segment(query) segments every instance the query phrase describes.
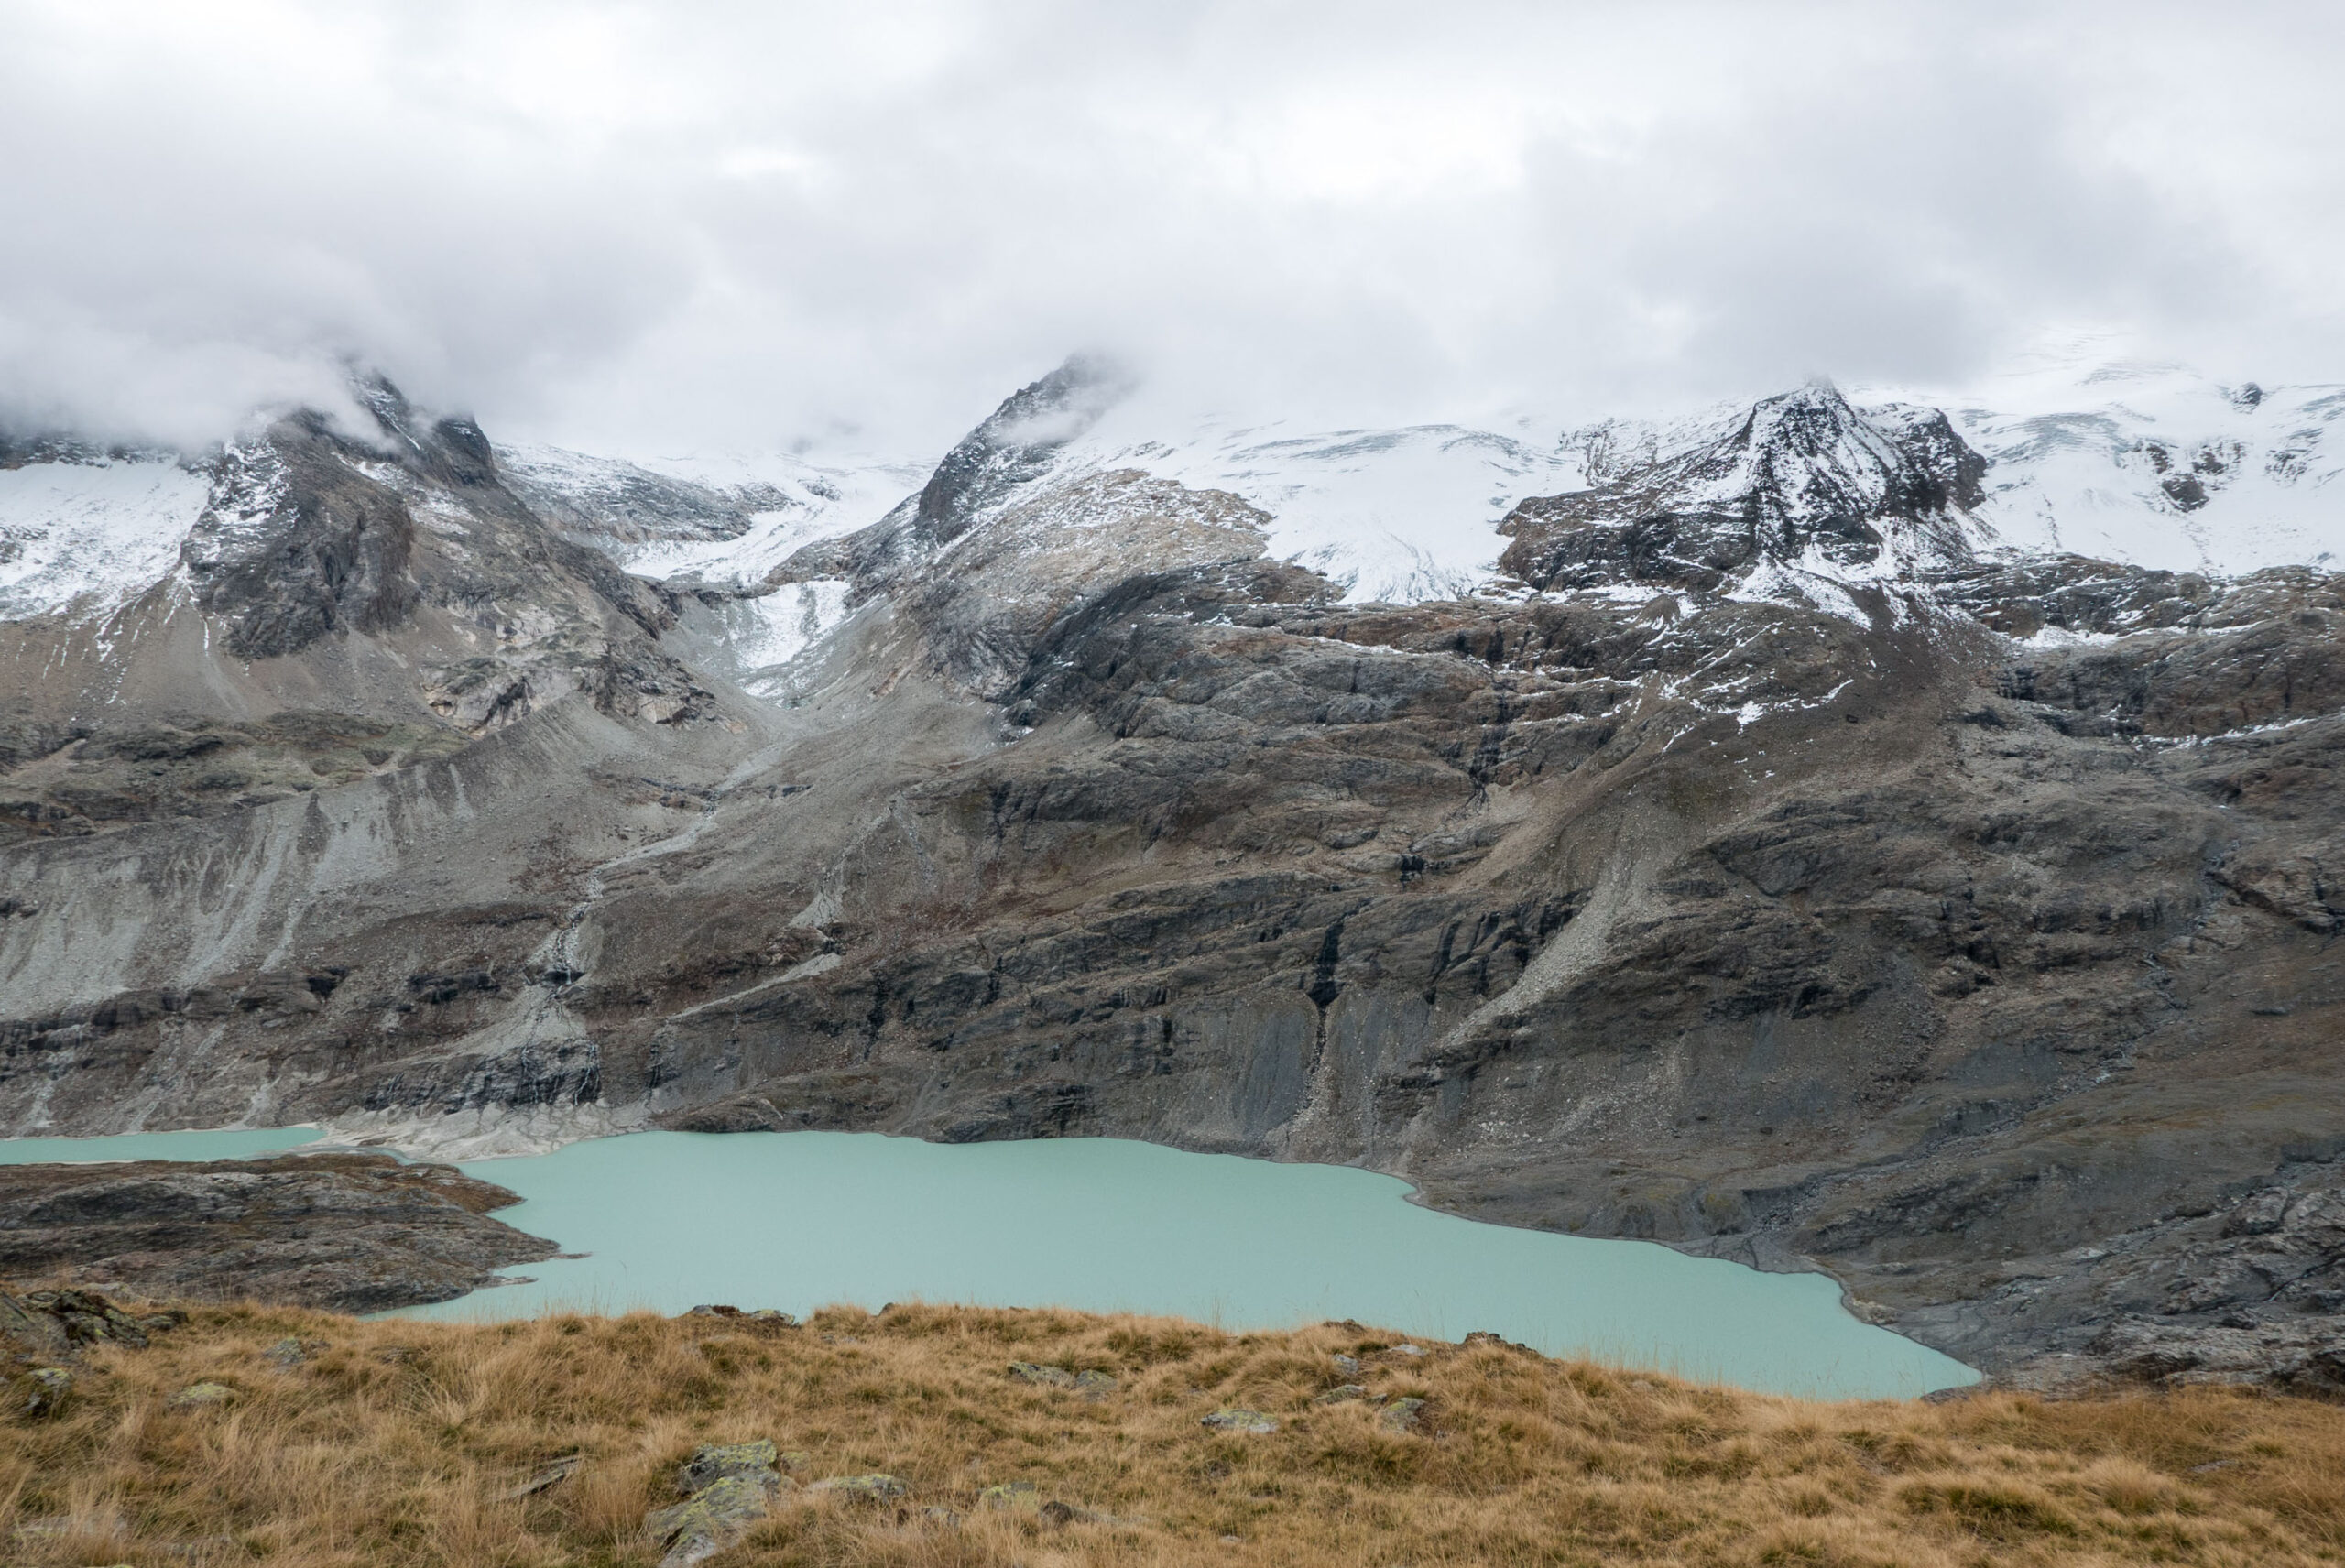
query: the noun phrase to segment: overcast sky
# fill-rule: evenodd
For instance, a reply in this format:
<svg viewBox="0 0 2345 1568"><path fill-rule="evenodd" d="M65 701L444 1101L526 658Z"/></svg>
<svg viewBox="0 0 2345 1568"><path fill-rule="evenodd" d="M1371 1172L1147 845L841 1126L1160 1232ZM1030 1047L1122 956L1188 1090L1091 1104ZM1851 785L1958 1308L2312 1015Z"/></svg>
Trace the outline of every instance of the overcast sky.
<svg viewBox="0 0 2345 1568"><path fill-rule="evenodd" d="M1246 3L696 4L0 0L0 416L201 441L262 399L319 395L339 351L371 358L436 406L473 408L494 432L616 450L774 443L802 436L909 453L933 451L1073 348L1109 350L1194 401L1350 423L1642 409L1769 389L1811 376L1959 384L2055 330L2090 327L2226 376L2345 380L2345 8L2331 5L1923 5Z"/></svg>

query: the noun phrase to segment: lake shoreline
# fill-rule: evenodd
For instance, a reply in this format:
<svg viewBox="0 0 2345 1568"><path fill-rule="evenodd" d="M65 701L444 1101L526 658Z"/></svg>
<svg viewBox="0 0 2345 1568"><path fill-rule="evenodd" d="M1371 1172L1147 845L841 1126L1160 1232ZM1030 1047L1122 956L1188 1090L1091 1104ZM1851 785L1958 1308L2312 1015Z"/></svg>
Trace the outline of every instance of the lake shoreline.
<svg viewBox="0 0 2345 1568"><path fill-rule="evenodd" d="M549 1155L476 1161L465 1174L518 1195L500 1220L565 1255L529 1262L529 1279L399 1309L440 1318L507 1318L564 1310L679 1312L704 1301L733 1301L804 1314L834 1302L925 1301L1172 1314L1206 1323L1267 1331L1325 1318L1357 1318L1448 1340L1482 1329L1542 1349L1791 1394L1909 1396L1976 1380L1972 1369L1847 1313L1838 1283L1821 1273L1768 1275L1660 1246L1480 1224L1426 1206L1402 1179L1356 1169L1197 1154L1131 1140L1092 1138L947 1145L867 1133L650 1133L573 1143Z"/></svg>

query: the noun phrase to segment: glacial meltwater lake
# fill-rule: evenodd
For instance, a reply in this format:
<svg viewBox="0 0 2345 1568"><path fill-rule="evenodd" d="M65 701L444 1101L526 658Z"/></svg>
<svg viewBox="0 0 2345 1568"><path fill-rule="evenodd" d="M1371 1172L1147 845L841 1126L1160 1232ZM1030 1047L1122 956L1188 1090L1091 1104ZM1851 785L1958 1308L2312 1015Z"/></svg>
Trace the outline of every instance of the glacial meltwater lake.
<svg viewBox="0 0 2345 1568"><path fill-rule="evenodd" d="M1762 1390L1824 1398L1905 1397L1976 1379L1961 1363L1849 1315L1827 1276L1771 1274L1642 1242L1584 1238L1477 1223L1415 1205L1403 1181L1356 1169L1190 1153L1127 1139L1074 1138L947 1146L868 1133L641 1133L574 1143L550 1154L473 1163L464 1169L524 1196L497 1217L588 1257L522 1266L529 1279L405 1314L446 1319L498 1319L562 1310L680 1312L704 1301L805 1313L826 1303L963 1302L1173 1314L1241 1330L1347 1318L1432 1339L1487 1329L1554 1355L1581 1355ZM0 1160L234 1158L291 1147L314 1134L294 1129L0 1141Z"/></svg>

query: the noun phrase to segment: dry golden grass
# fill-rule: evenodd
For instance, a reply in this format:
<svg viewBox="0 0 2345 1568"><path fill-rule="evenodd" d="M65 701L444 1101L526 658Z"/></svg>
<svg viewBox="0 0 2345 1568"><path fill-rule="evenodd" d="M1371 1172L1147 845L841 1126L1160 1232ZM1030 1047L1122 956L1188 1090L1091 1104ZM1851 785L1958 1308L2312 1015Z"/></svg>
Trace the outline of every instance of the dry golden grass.
<svg viewBox="0 0 2345 1568"><path fill-rule="evenodd" d="M365 1322L278 1309L205 1309L148 1350L94 1353L64 1416L0 1429L0 1554L27 1566L261 1561L288 1568L409 1563L487 1568L655 1563L641 1515L671 1500L668 1476L697 1443L765 1437L810 1455L801 1478L887 1470L912 1486L905 1508L793 1500L718 1561L725 1564L1028 1565L1122 1564L1395 1565L1663 1563L1892 1565L2149 1563L2278 1565L2345 1560L2345 1410L2218 1391L2061 1403L1999 1394L1948 1404L1815 1403L1740 1394L1482 1345L1376 1363L1362 1382L1430 1400L1421 1434L1383 1431L1370 1408L1308 1402L1336 1380L1328 1357L1394 1342L1347 1324L1282 1334L1225 1334L1177 1321L920 1307L823 1312L804 1329L759 1331L724 1320L559 1317L493 1326ZM976 1507L981 1487L1013 1479L1123 1522L1043 1523ZM1122 1386L1102 1403L1009 1380L1011 1359L1109 1370ZM1260 1409L1282 1421L1268 1436L1218 1436L1197 1419L1224 1403ZM551 1458L586 1454L582 1473L525 1500L505 1495ZM223 1408L169 1410L167 1396L202 1379L236 1390ZM263 1352L289 1334L330 1342L309 1362L278 1371ZM957 1509L959 1524L928 1519L925 1508Z"/></svg>

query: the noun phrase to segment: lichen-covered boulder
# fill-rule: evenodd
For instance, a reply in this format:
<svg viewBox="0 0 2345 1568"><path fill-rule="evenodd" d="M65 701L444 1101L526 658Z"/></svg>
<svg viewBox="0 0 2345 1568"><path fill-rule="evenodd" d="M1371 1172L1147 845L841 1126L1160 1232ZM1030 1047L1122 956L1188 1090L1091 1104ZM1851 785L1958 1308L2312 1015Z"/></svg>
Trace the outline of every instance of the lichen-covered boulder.
<svg viewBox="0 0 2345 1568"><path fill-rule="evenodd" d="M907 1484L894 1475L882 1473L874 1473L860 1475L834 1477L816 1482L805 1489L810 1495L829 1494L852 1501L892 1501L905 1497L910 1489Z"/></svg>
<svg viewBox="0 0 2345 1568"><path fill-rule="evenodd" d="M1362 1385L1355 1383L1347 1383L1316 1396L1313 1402L1318 1405L1329 1405L1363 1399L1369 1397L1367 1388Z"/></svg>
<svg viewBox="0 0 2345 1568"><path fill-rule="evenodd" d="M226 1404L234 1398L234 1390L222 1383L205 1381L191 1385L169 1397L165 1403L169 1408L179 1410L213 1408Z"/></svg>
<svg viewBox="0 0 2345 1568"><path fill-rule="evenodd" d="M1009 1367L1009 1375L1015 1380L1037 1386L1074 1389L1079 1384L1076 1375L1065 1367L1013 1361Z"/></svg>
<svg viewBox="0 0 2345 1568"><path fill-rule="evenodd" d="M1397 1432L1413 1432L1419 1425L1427 1401L1422 1398L1409 1397L1394 1399L1379 1413L1378 1420L1380 1426Z"/></svg>
<svg viewBox="0 0 2345 1568"><path fill-rule="evenodd" d="M38 1420L58 1414L64 1407L72 1392L73 1377L68 1369L53 1367L36 1367L16 1379L9 1401L12 1413L23 1419Z"/></svg>
<svg viewBox="0 0 2345 1568"><path fill-rule="evenodd" d="M673 1482L679 1495L695 1494L725 1478L742 1477L779 1486L780 1452L776 1443L769 1440L756 1440L734 1443L701 1445L677 1472Z"/></svg>
<svg viewBox="0 0 2345 1568"><path fill-rule="evenodd" d="M1031 1514L1038 1512L1042 1501L1039 1489L1032 1482L1016 1481L987 1486L979 1494L979 1506L992 1510Z"/></svg>
<svg viewBox="0 0 2345 1568"><path fill-rule="evenodd" d="M646 1514L645 1528L670 1548L662 1568L676 1568L711 1555L738 1537L748 1526L769 1515L779 1486L778 1476L772 1486L747 1475L727 1475L701 1489L684 1502Z"/></svg>
<svg viewBox="0 0 2345 1568"><path fill-rule="evenodd" d="M60 1360L71 1355L72 1346L62 1326L52 1314L35 1309L27 1302L0 1291L0 1345L18 1356L43 1361Z"/></svg>
<svg viewBox="0 0 2345 1568"><path fill-rule="evenodd" d="M1104 1371L1086 1369L1075 1374L1074 1386L1088 1402L1099 1402L1114 1393L1118 1387L1118 1379Z"/></svg>
<svg viewBox="0 0 2345 1568"><path fill-rule="evenodd" d="M263 1352L264 1358L279 1370L288 1370L311 1358L320 1352L329 1347L329 1343L325 1340L288 1337L275 1342Z"/></svg>
<svg viewBox="0 0 2345 1568"><path fill-rule="evenodd" d="M1215 1410L1201 1419L1200 1424L1216 1431L1235 1433L1254 1434L1272 1432L1279 1427L1276 1420L1260 1412L1243 1408L1225 1407Z"/></svg>
<svg viewBox="0 0 2345 1568"><path fill-rule="evenodd" d="M112 1342L143 1349L148 1338L138 1320L95 1291L73 1289L34 1292L24 1299L27 1304L53 1317L75 1347L93 1343Z"/></svg>

